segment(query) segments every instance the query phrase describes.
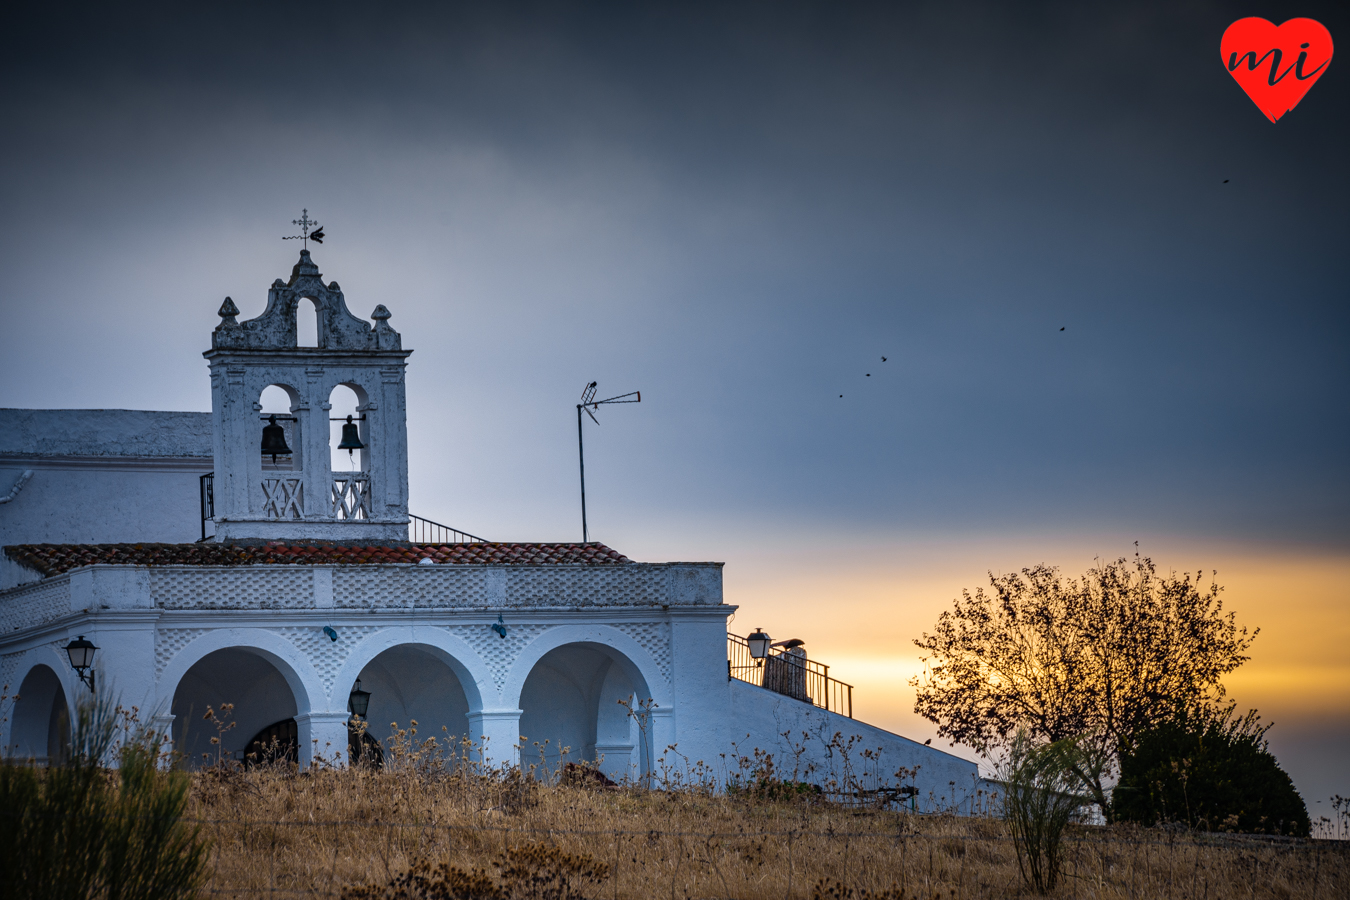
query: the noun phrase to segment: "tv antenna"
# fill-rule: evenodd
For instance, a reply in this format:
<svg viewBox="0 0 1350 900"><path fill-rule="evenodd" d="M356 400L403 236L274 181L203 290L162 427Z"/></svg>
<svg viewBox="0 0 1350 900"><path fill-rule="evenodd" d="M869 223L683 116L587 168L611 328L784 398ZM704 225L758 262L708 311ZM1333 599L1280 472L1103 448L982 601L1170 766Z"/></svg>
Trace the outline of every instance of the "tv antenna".
<svg viewBox="0 0 1350 900"><path fill-rule="evenodd" d="M302 235L286 236L282 240L299 239L303 240L306 250L308 239L322 245L324 237L323 227L313 220L309 219L307 209L303 209L301 219L293 220L293 223L302 227Z"/></svg>
<svg viewBox="0 0 1350 900"><path fill-rule="evenodd" d="M594 414L600 405L624 403L637 403L641 401L640 390L598 401L593 400L597 390L597 382L593 381L586 385L581 396L581 402L577 404L578 437L579 453L582 521L583 525L583 543L589 543L589 539L586 515L584 480L584 452L582 418L583 409L597 426L600 425Z"/></svg>

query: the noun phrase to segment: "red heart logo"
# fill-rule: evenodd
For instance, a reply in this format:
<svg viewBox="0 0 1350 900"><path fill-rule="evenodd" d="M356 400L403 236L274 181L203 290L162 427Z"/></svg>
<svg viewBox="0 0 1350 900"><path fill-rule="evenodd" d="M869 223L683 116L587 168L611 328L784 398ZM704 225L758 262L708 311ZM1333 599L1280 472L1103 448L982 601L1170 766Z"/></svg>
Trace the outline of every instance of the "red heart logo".
<svg viewBox="0 0 1350 900"><path fill-rule="evenodd" d="M1264 18L1250 17L1233 22L1226 30L1221 40L1221 57L1228 71L1271 122L1275 122L1298 104L1311 87L1327 69L1333 53L1331 36L1325 27L1315 20L1304 18L1290 19L1278 27Z"/></svg>

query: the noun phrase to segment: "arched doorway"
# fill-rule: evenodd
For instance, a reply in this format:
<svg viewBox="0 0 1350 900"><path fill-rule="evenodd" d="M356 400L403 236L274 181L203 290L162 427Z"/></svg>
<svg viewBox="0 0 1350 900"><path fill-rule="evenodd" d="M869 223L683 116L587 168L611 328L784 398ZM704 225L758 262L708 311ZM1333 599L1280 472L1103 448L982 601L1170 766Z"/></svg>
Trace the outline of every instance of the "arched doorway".
<svg viewBox="0 0 1350 900"><path fill-rule="evenodd" d="M212 764L220 757L243 761L249 744L267 727L293 721L297 713L297 703L291 688L279 670L264 657L245 648L231 647L209 653L190 667L178 683L172 702L174 746L190 768ZM206 720L208 708L216 714L217 720ZM227 704L234 705L227 717L223 711ZM210 743L213 737L220 737L219 746Z"/></svg>
<svg viewBox="0 0 1350 900"><path fill-rule="evenodd" d="M644 680L629 660L613 648L601 644L573 643L550 650L534 665L524 683L520 697L521 766L542 765L547 775L554 775L567 762L597 762L602 772L614 780L637 779L649 770L651 729L641 705L649 696Z"/></svg>
<svg viewBox="0 0 1350 900"><path fill-rule="evenodd" d="M11 713L13 724L9 746L5 748L5 755L20 759L30 759L40 764L58 764L66 758L70 741L70 713L66 693L58 676L49 666L40 664L31 669L20 685L16 702Z"/></svg>
<svg viewBox="0 0 1350 900"><path fill-rule="evenodd" d="M418 743L434 737L439 751L448 757L458 756L469 731L468 717L469 705L463 685L454 671L433 649L413 644L402 644L383 650L362 668L359 675L362 689L371 693L366 717L367 733L384 747L387 755L396 728L407 730L415 720Z"/></svg>

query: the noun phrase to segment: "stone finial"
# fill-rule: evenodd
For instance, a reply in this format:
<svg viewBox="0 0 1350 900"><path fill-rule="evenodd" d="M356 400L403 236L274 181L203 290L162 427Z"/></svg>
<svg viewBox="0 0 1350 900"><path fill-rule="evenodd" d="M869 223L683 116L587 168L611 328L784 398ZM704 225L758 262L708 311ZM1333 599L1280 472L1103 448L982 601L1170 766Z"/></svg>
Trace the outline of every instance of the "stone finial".
<svg viewBox="0 0 1350 900"><path fill-rule="evenodd" d="M401 337L388 323L392 313L382 304L378 304L370 316L375 321L374 332L377 350L401 350Z"/></svg>
<svg viewBox="0 0 1350 900"><path fill-rule="evenodd" d="M237 325L236 317L239 315L240 311L230 297L227 296L218 311L218 316L223 320L221 326L233 326Z"/></svg>
<svg viewBox="0 0 1350 900"><path fill-rule="evenodd" d="M330 282L328 286L328 289L333 292L342 292L338 282L334 281Z"/></svg>

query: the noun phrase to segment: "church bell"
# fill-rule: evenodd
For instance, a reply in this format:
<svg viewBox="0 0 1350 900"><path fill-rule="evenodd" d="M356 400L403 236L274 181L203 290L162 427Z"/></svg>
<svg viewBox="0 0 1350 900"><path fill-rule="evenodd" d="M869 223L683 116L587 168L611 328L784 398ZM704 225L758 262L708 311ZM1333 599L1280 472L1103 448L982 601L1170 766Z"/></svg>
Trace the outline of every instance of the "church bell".
<svg viewBox="0 0 1350 900"><path fill-rule="evenodd" d="M359 440L359 427L353 420L353 416L348 415L346 423L342 427L342 437L337 449L348 449L349 457L354 449L362 449L365 445Z"/></svg>
<svg viewBox="0 0 1350 900"><path fill-rule="evenodd" d="M284 428L276 423L276 415L268 418L269 425L264 426L262 434L261 449L264 455L270 454L274 464L279 455L289 456L292 452L285 440Z"/></svg>

